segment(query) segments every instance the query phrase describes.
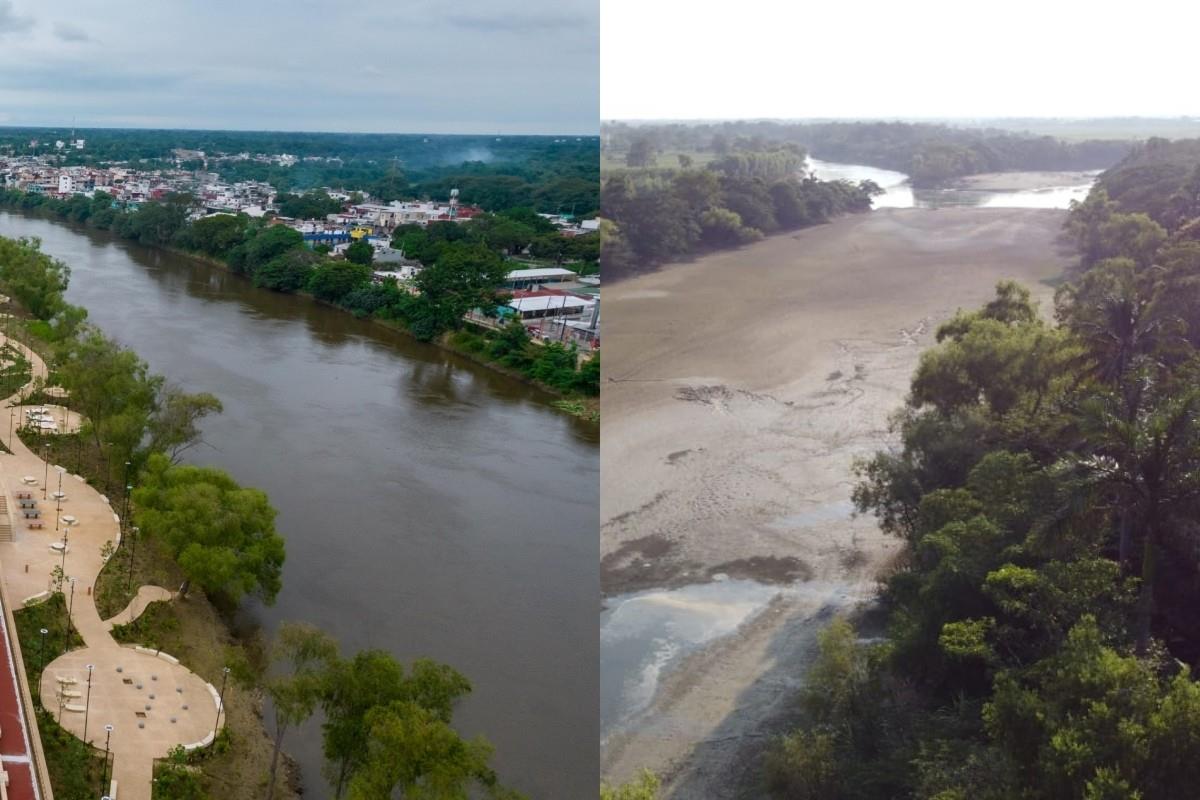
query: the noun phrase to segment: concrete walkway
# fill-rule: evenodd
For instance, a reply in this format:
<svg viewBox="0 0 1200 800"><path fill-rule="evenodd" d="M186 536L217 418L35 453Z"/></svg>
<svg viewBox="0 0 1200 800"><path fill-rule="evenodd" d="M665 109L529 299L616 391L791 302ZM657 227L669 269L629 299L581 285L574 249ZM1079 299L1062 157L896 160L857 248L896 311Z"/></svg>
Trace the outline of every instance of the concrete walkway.
<svg viewBox="0 0 1200 800"><path fill-rule="evenodd" d="M166 655L120 645L111 636L112 625L128 622L130 613L140 614L151 601L170 598L170 593L160 587L141 587L129 607L108 622L101 619L94 601L94 583L104 563L102 553L106 542L120 543L120 520L107 500L78 477L62 471L61 484L65 498L59 503L50 495L59 489L60 469L43 461L14 434L8 442L7 429L0 433L13 453L0 455L0 494L7 499L14 541L0 543L0 574L15 605L36 601L52 588L52 571L60 565L70 580L62 587L69 604L72 623L86 646L57 657L44 670L41 685L42 702L70 733L86 740L103 750L108 723L113 726L109 748L114 753L113 776L119 787L119 800L150 800L153 760L164 757L173 747L211 741L217 719L216 692L208 683ZM41 513L42 529L31 528L23 516L16 492L31 492ZM35 374L45 374L42 359L13 340L33 363ZM60 515L74 516L75 522L67 527ZM1 410L17 400L16 395L0 404ZM51 547L66 543L66 553ZM93 666L89 688L89 663Z"/></svg>

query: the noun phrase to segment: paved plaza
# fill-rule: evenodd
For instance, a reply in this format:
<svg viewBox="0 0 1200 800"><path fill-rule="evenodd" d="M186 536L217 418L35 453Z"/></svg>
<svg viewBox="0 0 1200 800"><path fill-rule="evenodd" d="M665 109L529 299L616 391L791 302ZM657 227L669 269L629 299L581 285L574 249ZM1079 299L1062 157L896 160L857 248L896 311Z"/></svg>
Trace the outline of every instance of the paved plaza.
<svg viewBox="0 0 1200 800"><path fill-rule="evenodd" d="M108 725L112 725L110 744L119 800L149 800L154 761L176 746L210 742L217 720L217 700L211 686L167 655L121 645L112 638L111 626L128 622L153 601L172 597L161 587L142 587L129 607L111 620L102 620L94 601L95 580L103 565L105 543L119 544L120 528L118 513L102 495L76 476L42 460L3 425L0 435L13 452L0 455L0 497L8 504L0 514L1 527L6 513L13 541L0 541L0 578L14 610L43 599L52 588L54 568L61 567L68 579L63 588L71 609L71 621L87 646L58 656L44 670L40 686L43 703L69 732L86 739L103 751ZM0 725L0 752L7 753L3 746L21 735L20 725ZM36 354L28 353L36 374L44 374L44 365ZM4 401L2 409L17 401L15 396ZM89 697L87 664L92 665ZM79 424L73 414L71 428ZM38 517L25 515L35 509Z"/></svg>

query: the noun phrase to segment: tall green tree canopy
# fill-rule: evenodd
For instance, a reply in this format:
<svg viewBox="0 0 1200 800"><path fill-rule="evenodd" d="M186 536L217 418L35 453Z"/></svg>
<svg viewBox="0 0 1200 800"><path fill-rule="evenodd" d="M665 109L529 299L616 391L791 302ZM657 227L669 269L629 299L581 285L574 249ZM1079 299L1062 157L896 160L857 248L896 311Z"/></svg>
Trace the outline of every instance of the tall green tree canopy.
<svg viewBox="0 0 1200 800"><path fill-rule="evenodd" d="M262 490L240 487L225 471L208 467L171 465L166 455L154 454L149 459L133 494L136 521L142 530L164 542L189 579L207 591L235 601L247 594L254 594L271 604L281 587L281 572L284 559L284 541L274 529L275 512Z"/></svg>

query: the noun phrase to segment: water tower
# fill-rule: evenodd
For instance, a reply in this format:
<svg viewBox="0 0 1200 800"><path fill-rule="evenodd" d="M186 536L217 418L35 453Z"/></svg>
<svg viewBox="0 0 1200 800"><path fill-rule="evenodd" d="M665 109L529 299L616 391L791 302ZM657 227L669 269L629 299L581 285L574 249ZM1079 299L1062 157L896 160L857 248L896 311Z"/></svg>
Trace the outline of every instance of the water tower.
<svg viewBox="0 0 1200 800"><path fill-rule="evenodd" d="M456 188L452 188L450 192L449 209L449 213L450 219L457 219L458 204L459 190Z"/></svg>

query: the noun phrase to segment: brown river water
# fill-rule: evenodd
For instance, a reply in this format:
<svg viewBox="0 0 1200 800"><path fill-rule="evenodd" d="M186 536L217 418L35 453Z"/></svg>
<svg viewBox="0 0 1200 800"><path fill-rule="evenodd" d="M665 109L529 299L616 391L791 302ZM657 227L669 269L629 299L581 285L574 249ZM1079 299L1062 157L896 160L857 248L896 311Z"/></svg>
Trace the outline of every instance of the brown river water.
<svg viewBox="0 0 1200 800"><path fill-rule="evenodd" d="M0 211L0 236L40 236L44 250L73 269L67 299L88 309L90 321L141 355L153 370L190 391L211 391L223 401L226 412L204 424L205 445L191 452L191 461L226 468L238 481L265 489L280 513L276 524L288 544L282 591L273 607L251 604L248 615L269 630L284 620L309 620L337 636L346 650L382 647L405 659L426 656L451 664L469 677L475 689L456 714L456 725L466 736L485 735L496 747L495 763L504 782L539 799L594 797L598 780L598 555L599 428L554 410L546 394L437 348L303 298L256 289L246 279L202 263L56 222ZM290 734L285 746L301 762L308 797L324 797L317 722Z"/></svg>

